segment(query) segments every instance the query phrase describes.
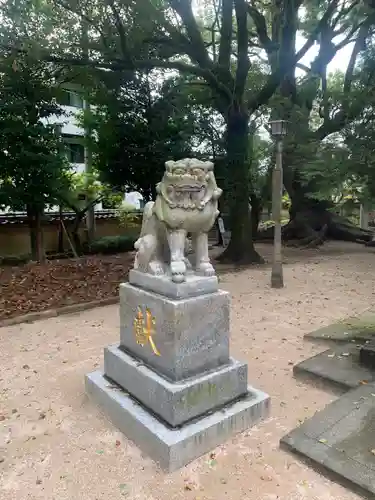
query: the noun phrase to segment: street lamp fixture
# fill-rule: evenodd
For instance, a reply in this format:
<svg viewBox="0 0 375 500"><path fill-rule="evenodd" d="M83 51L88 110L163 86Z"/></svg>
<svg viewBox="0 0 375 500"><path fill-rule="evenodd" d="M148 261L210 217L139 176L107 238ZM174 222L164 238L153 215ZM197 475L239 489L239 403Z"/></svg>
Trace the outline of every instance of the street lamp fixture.
<svg viewBox="0 0 375 500"><path fill-rule="evenodd" d="M279 139L280 140L287 135L287 122L284 120L273 120L275 121L270 121L269 124L271 128L271 135L272 135L274 139L278 140Z"/></svg>
<svg viewBox="0 0 375 500"><path fill-rule="evenodd" d="M283 151L283 139L287 133L287 122L283 120L275 120L270 122L271 134L276 143L276 162L272 178L272 216L274 223L274 251L271 276L271 288L281 288L284 286L282 260L282 245L281 222L282 197L283 183L282 157Z"/></svg>

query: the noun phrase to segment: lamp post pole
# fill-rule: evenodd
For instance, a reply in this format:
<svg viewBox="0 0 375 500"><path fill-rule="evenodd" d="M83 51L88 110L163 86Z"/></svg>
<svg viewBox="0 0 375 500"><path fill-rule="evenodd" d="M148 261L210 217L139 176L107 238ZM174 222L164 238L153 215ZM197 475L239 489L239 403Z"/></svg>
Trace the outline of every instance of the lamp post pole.
<svg viewBox="0 0 375 500"><path fill-rule="evenodd" d="M270 122L271 127L271 131L276 143L276 159L275 166L272 177L272 216L274 223L274 239L273 258L271 276L271 288L282 288L284 285L282 259L282 243L281 220L282 199L283 181L282 159L283 149L283 138L286 134L286 123L281 120Z"/></svg>
<svg viewBox="0 0 375 500"><path fill-rule="evenodd" d="M274 228L274 248L271 277L271 288L282 288L284 285L283 278L282 255L281 219L282 193L283 180L282 163L282 153L283 145L281 137L276 139L276 162L272 178L272 217L275 225Z"/></svg>

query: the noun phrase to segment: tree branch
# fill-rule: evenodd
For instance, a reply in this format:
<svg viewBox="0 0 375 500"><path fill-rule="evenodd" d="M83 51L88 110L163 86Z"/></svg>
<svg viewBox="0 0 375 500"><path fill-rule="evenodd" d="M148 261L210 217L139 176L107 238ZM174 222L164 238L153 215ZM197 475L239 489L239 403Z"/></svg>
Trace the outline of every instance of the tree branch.
<svg viewBox="0 0 375 500"><path fill-rule="evenodd" d="M184 25L194 51L189 52L189 57L199 64L201 67L208 68L212 66L212 64L207 51L202 37L194 16L191 5L191 2L187 0L169 0L172 7L180 16Z"/></svg>
<svg viewBox="0 0 375 500"><path fill-rule="evenodd" d="M83 20L85 21L97 31L103 44L103 47L108 50L109 46L106 38L103 32L91 18L83 12L82 11L78 11L71 7L68 3L63 0L53 0L53 4L54 3L64 9L79 17Z"/></svg>
<svg viewBox="0 0 375 500"><path fill-rule="evenodd" d="M248 108L250 113L252 113L269 100L272 96L286 73L290 72L313 45L319 35L321 30L326 24L331 17L337 7L339 0L332 0L323 16L301 49L297 53L294 58L281 67L276 68L276 70L272 72L267 81L263 87L254 98L249 101Z"/></svg>
<svg viewBox="0 0 375 500"><path fill-rule="evenodd" d="M124 60L131 61L131 54L128 47L124 26L118 11L115 6L114 0L106 0L106 3L110 6L114 19L116 28L119 35L120 41L121 52Z"/></svg>
<svg viewBox="0 0 375 500"><path fill-rule="evenodd" d="M340 130L349 122L356 118L362 111L365 105L363 101L358 105L358 103L348 106L344 99L342 109L330 120L325 120L321 126L316 130L314 134L317 140L322 140L329 135ZM365 41L369 33L370 28L375 19L375 15L374 14L365 20L359 30L356 41L354 45L344 78L344 95L347 96L350 94L356 61L359 54L364 48Z"/></svg>
<svg viewBox="0 0 375 500"><path fill-rule="evenodd" d="M267 32L267 23L265 17L253 6L248 4L246 5L248 13L252 19L254 23L257 35L261 45L266 52L269 57L273 51L277 50L277 45L273 43Z"/></svg>
<svg viewBox="0 0 375 500"><path fill-rule="evenodd" d="M314 29L301 49L296 54L295 62L297 62L304 57L304 56L313 45L318 37L322 29L327 23L337 8L338 2L340 0L332 0L328 6L326 11Z"/></svg>
<svg viewBox="0 0 375 500"><path fill-rule="evenodd" d="M238 100L242 100L248 73L250 68L250 62L248 54L248 45L249 37L247 25L247 12L245 0L234 0L235 9L237 25L237 43L238 49L237 66L235 82L235 93Z"/></svg>
<svg viewBox="0 0 375 500"><path fill-rule="evenodd" d="M222 0L222 23L220 31L220 35L219 56L218 61L219 65L229 70L230 64L231 44L232 40L232 36L233 24L232 20L233 0Z"/></svg>
<svg viewBox="0 0 375 500"><path fill-rule="evenodd" d="M351 88L356 61L359 54L361 50L363 50L364 46L370 27L370 22L363 24L359 30L356 41L352 50L352 51L347 68L344 79L344 93L348 94L350 92Z"/></svg>

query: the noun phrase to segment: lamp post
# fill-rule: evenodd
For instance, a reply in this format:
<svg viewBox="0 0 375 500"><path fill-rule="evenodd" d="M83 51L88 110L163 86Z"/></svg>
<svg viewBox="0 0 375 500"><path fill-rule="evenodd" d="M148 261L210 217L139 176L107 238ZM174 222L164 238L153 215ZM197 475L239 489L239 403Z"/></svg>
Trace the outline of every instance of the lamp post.
<svg viewBox="0 0 375 500"><path fill-rule="evenodd" d="M287 132L286 122L283 120L270 121L271 130L271 134L275 141L276 145L276 162L272 177L272 217L275 225L274 228L274 251L271 276L271 288L282 288L284 285L283 278L282 255L281 221L282 196L283 182L282 160L283 146L283 139Z"/></svg>

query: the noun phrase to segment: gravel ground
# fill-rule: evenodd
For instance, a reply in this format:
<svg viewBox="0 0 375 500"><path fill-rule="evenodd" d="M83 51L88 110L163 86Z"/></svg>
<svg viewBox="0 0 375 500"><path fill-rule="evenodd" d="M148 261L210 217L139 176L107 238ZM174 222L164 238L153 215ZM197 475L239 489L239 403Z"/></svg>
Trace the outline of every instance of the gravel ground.
<svg viewBox="0 0 375 500"><path fill-rule="evenodd" d="M123 500L175 500L179 499L210 500L353 500L359 497L324 478L279 448L279 439L302 421L334 399L334 395L292 377L292 365L324 348L303 342L304 333L354 313L359 313L373 305L375 294L373 279L375 264L374 252L358 245L339 245L331 243L318 250L302 251L286 249L285 289L272 291L269 287L269 266L238 270L220 269L222 287L232 293L231 330L233 355L249 363L249 383L271 394L272 401L271 418L177 472L169 475L163 473L105 419L84 394L84 374L102 365L102 347L118 340L118 306L110 306L65 316L0 329L1 370L0 375L0 500L46 499L51 500ZM271 248L260 247L261 254L267 255Z"/></svg>

